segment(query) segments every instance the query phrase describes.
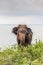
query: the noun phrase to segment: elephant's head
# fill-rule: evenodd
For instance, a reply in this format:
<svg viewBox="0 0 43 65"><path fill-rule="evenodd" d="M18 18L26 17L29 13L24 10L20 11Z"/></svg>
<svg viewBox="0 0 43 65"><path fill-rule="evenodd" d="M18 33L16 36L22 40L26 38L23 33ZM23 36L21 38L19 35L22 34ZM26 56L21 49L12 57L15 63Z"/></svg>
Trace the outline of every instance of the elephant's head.
<svg viewBox="0 0 43 65"><path fill-rule="evenodd" d="M22 44L23 46L26 42L26 38L27 36L32 36L33 33L32 32L30 28L29 28L25 25L18 25L18 27L14 27L12 31L12 32L16 34L14 35L17 35L17 38L18 42ZM32 37L30 37L30 38L31 38Z"/></svg>

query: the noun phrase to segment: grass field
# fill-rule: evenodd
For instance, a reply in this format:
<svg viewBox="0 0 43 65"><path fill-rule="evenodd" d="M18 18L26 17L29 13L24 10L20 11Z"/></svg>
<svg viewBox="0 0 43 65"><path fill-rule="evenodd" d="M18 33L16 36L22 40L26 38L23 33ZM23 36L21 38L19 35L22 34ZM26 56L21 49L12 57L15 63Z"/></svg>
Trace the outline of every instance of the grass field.
<svg viewBox="0 0 43 65"><path fill-rule="evenodd" d="M10 48L7 48L4 50L2 52L0 48L0 65L43 65L43 42L39 40L40 41L36 41L35 44L34 44L30 46L29 45L25 47L21 46L19 47L18 45L14 45Z"/></svg>

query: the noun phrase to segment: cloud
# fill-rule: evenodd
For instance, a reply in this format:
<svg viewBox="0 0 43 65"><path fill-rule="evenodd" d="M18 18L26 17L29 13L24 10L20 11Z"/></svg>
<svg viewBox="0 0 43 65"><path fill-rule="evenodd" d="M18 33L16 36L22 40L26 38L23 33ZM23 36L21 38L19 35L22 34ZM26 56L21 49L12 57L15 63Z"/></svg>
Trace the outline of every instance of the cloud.
<svg viewBox="0 0 43 65"><path fill-rule="evenodd" d="M0 13L13 13L11 14L20 13L18 14L23 13L30 12L28 13L33 12L43 12L43 0L0 0Z"/></svg>

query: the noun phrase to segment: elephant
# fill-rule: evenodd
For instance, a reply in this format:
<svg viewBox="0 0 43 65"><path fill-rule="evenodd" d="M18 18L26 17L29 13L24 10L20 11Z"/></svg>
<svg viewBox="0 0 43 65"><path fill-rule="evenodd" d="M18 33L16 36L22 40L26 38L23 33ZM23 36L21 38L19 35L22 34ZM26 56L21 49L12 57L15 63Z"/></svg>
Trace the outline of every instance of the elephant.
<svg viewBox="0 0 43 65"><path fill-rule="evenodd" d="M18 46L19 45L25 46L29 44L30 45L31 45L32 37L33 33L31 29L32 28L28 28L27 25L23 24L22 24L18 25L18 26L13 28L12 31L17 37Z"/></svg>

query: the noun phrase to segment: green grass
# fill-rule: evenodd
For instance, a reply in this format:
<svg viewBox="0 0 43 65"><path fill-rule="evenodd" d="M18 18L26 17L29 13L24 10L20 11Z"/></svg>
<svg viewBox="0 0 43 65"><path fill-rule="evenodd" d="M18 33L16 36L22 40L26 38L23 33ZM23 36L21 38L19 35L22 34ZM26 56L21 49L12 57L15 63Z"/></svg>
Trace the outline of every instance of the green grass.
<svg viewBox="0 0 43 65"><path fill-rule="evenodd" d="M3 49L2 53L0 49L0 65L43 65L43 42L39 40L38 43L36 40L35 44L30 46L31 45L29 45L25 47L20 46L20 47L16 45L14 45L10 48L8 48L4 50Z"/></svg>

